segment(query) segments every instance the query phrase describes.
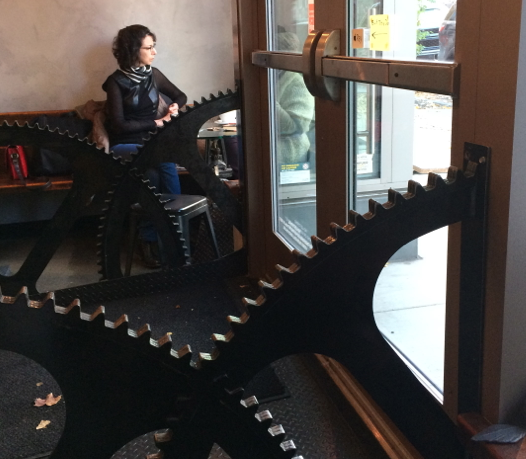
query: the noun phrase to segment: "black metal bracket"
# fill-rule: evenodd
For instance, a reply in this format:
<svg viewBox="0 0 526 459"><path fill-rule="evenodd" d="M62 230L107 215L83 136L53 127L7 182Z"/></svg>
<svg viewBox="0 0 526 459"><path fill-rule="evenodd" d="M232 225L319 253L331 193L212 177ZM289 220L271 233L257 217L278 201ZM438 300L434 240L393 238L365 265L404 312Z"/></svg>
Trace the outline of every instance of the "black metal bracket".
<svg viewBox="0 0 526 459"><path fill-rule="evenodd" d="M488 170L490 155L490 147L465 142L464 149L464 170L470 170L470 163L477 166L477 183L473 190L471 209L473 218L462 221L461 238L461 254L459 312L459 338L458 413L480 412L482 397L482 379L485 298L486 260L487 200L488 180Z"/></svg>

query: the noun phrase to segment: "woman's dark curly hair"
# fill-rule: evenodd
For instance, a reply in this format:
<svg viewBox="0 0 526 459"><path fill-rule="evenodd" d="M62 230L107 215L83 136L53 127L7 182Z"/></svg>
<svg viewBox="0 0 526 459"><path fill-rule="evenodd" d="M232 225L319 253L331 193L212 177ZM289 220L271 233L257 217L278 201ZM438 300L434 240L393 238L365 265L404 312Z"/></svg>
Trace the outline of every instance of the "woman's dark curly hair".
<svg viewBox="0 0 526 459"><path fill-rule="evenodd" d="M126 27L120 30L115 38L114 38L112 50L113 54L117 60L120 68L123 69L128 69L136 66L139 58L140 49L142 45L142 40L147 36L151 36L155 42L156 41L156 37L154 33L149 30L146 26L135 24Z"/></svg>

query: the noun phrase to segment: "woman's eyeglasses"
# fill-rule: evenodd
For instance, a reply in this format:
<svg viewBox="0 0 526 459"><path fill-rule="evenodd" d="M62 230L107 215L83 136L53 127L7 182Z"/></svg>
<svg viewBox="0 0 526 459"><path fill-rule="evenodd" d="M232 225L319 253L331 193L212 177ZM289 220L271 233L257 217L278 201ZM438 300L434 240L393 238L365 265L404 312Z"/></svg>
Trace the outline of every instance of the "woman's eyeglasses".
<svg viewBox="0 0 526 459"><path fill-rule="evenodd" d="M156 47L156 43L154 43L154 44L147 47L143 47L139 48L142 49L149 50L151 54L152 52L155 48Z"/></svg>

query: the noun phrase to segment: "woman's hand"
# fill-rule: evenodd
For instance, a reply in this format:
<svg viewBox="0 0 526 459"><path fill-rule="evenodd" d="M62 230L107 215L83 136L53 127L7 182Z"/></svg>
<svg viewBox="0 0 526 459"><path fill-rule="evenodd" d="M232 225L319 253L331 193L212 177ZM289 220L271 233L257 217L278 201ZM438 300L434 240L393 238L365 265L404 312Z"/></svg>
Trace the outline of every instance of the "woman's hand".
<svg viewBox="0 0 526 459"><path fill-rule="evenodd" d="M170 121L172 116L174 116L178 115L178 113L179 107L177 103L172 103L168 108L168 113L162 118L155 120L157 127L163 127L164 125L164 121Z"/></svg>
<svg viewBox="0 0 526 459"><path fill-rule="evenodd" d="M168 114L171 115L177 115L178 113L179 107L177 103L173 103L167 108L169 109Z"/></svg>

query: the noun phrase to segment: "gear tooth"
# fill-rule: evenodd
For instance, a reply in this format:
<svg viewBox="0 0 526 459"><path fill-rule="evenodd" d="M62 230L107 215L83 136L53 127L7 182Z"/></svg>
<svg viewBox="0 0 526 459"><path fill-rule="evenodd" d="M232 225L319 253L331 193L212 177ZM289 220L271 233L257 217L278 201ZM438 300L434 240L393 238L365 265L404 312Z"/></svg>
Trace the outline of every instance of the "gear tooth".
<svg viewBox="0 0 526 459"><path fill-rule="evenodd" d="M151 341L151 329L149 325L150 324L145 324L139 328L135 333L136 338L140 341L142 341L149 344Z"/></svg>
<svg viewBox="0 0 526 459"><path fill-rule="evenodd" d="M111 328L113 328L117 333L120 337L125 337L129 336L129 322L127 314L123 314L113 323Z"/></svg>
<svg viewBox="0 0 526 459"><path fill-rule="evenodd" d="M244 392L243 388L236 384L226 376L222 376L221 378L216 381L216 383L220 381L223 386L223 390L228 396L232 400L241 403L243 396Z"/></svg>
<svg viewBox="0 0 526 459"><path fill-rule="evenodd" d="M462 172L455 166L449 166L447 172L446 177L446 181L449 182L454 182L459 178L459 174Z"/></svg>
<svg viewBox="0 0 526 459"><path fill-rule="evenodd" d="M382 204L375 200L371 199L370 199L368 204L369 206L369 214L372 216L377 216L385 214L387 210Z"/></svg>
<svg viewBox="0 0 526 459"><path fill-rule="evenodd" d="M256 397L257 396L252 396L245 399L240 399L240 404L248 410L251 414L255 415L258 409L259 405L259 403Z"/></svg>
<svg viewBox="0 0 526 459"><path fill-rule="evenodd" d="M217 99L217 98L214 94L210 93L210 100L212 101Z"/></svg>
<svg viewBox="0 0 526 459"><path fill-rule="evenodd" d="M265 410L255 414L255 418L259 421L264 428L268 429L271 425L273 421L273 418L271 413L269 410Z"/></svg>
<svg viewBox="0 0 526 459"><path fill-rule="evenodd" d="M227 95L229 95L233 94L233 92L229 87L227 90Z"/></svg>
<svg viewBox="0 0 526 459"><path fill-rule="evenodd" d="M105 324L105 310L104 306L99 306L89 317L88 319L91 326L96 328L100 327L102 328Z"/></svg>
<svg viewBox="0 0 526 459"><path fill-rule="evenodd" d="M268 431L275 441L279 444L280 444L284 441L286 433L282 425L280 424L279 424L271 426L268 430Z"/></svg>
<svg viewBox="0 0 526 459"><path fill-rule="evenodd" d="M295 263L298 267L298 269L305 265L305 264L309 262L310 258L316 254L313 249L306 254L303 253L295 249L291 252L291 254L295 261Z"/></svg>
<svg viewBox="0 0 526 459"><path fill-rule="evenodd" d="M243 302L247 310L250 317L259 317L264 310L263 306L266 301L266 296L261 295L255 300L247 298L243 298Z"/></svg>
<svg viewBox="0 0 526 459"><path fill-rule="evenodd" d="M224 97L225 94L220 90L218 92L218 96L220 97Z"/></svg>
<svg viewBox="0 0 526 459"><path fill-rule="evenodd" d="M278 270L278 274L284 283L286 284L291 277L299 270L299 265L298 265L294 263L292 265L287 268L279 264L274 267Z"/></svg>
<svg viewBox="0 0 526 459"><path fill-rule="evenodd" d="M427 187L431 189L439 189L444 187L447 186L443 178L439 175L432 172L428 174L428 180Z"/></svg>
<svg viewBox="0 0 526 459"><path fill-rule="evenodd" d="M234 336L234 334L231 330L224 334L225 335L221 334L214 333L211 337L219 353L221 353L225 352L228 348L229 343Z"/></svg>
<svg viewBox="0 0 526 459"><path fill-rule="evenodd" d="M349 221L352 226L356 228L362 225L366 222L366 220L363 215L362 215L358 213L353 210L349 210Z"/></svg>
<svg viewBox="0 0 526 459"><path fill-rule="evenodd" d="M315 235L312 235L310 239L311 239L311 241L312 249L317 253L321 250L323 250L323 248L320 249L320 247L323 243L324 242L322 239Z"/></svg>
<svg viewBox="0 0 526 459"><path fill-rule="evenodd" d="M164 432L158 432L154 433L153 438L156 446L160 451L160 452L146 456L146 459L164 459L165 457L164 451L170 444L173 438L173 431L170 429L168 429Z"/></svg>
<svg viewBox="0 0 526 459"><path fill-rule="evenodd" d="M263 281L259 281L260 289L262 294L266 300L271 300L279 295L280 295L279 289L284 283L279 279L275 279L273 283L271 284ZM260 301L258 297L258 302Z"/></svg>
<svg viewBox="0 0 526 459"><path fill-rule="evenodd" d="M446 179L448 183L459 182L463 182L468 179L467 178L462 170L461 170L454 166L450 166L448 169L447 177Z"/></svg>
<svg viewBox="0 0 526 459"><path fill-rule="evenodd" d="M168 435L167 436L168 432L157 432L153 434L153 438L155 445L159 450L158 452L152 454L148 454L144 457L147 459L164 459L169 457L173 457L172 446L171 448L172 443L171 443L173 436L172 434Z"/></svg>
<svg viewBox="0 0 526 459"><path fill-rule="evenodd" d="M171 354L172 346L172 341L171 337L168 333L157 340L150 339L150 343L152 344L153 348L159 351L164 355L167 356Z"/></svg>
<svg viewBox="0 0 526 459"><path fill-rule="evenodd" d="M291 440L286 440L280 444L280 446L284 452L284 458L292 459L296 452L296 447L295 443Z"/></svg>
<svg viewBox="0 0 526 459"><path fill-rule="evenodd" d="M192 357L192 351L190 346L189 345L185 345L178 350L176 351L172 351L172 354L175 354L175 357L179 359L181 362L185 362L188 364L190 364Z"/></svg>
<svg viewBox="0 0 526 459"><path fill-rule="evenodd" d="M71 323L80 321L81 319L81 315L80 300L76 299L68 306L68 307L63 310L63 314L65 315L67 321L71 322Z"/></svg>
<svg viewBox="0 0 526 459"><path fill-rule="evenodd" d="M193 104L194 108L198 108L201 104L195 100L194 99Z"/></svg>
<svg viewBox="0 0 526 459"><path fill-rule="evenodd" d="M408 181L408 193L413 196L419 196L426 192L424 188L420 183L413 180Z"/></svg>
<svg viewBox="0 0 526 459"><path fill-rule="evenodd" d="M27 306L30 306L30 302L29 297L28 288L24 286L25 287L22 287L16 295L14 299L15 302L21 299L26 302Z"/></svg>
<svg viewBox="0 0 526 459"><path fill-rule="evenodd" d="M404 204L406 200L406 199L401 193L391 188L391 189L388 190L388 200L390 207L394 206L398 206Z"/></svg>
<svg viewBox="0 0 526 459"><path fill-rule="evenodd" d="M331 243L338 239L339 238L346 232L343 227L335 223L331 223L330 226L330 232L332 240Z"/></svg>
<svg viewBox="0 0 526 459"><path fill-rule="evenodd" d="M201 100L201 104L205 104L207 101L208 100L204 97L202 97Z"/></svg>
<svg viewBox="0 0 526 459"><path fill-rule="evenodd" d="M315 254L323 253L327 251L335 240L337 238L330 236L324 240L316 236L311 236L311 240L313 248L315 252ZM308 255L312 254L309 250ZM331 229L332 231L332 226Z"/></svg>
<svg viewBox="0 0 526 459"><path fill-rule="evenodd" d="M48 292L42 300L42 307L47 307L50 305L54 308L56 304L54 292Z"/></svg>
<svg viewBox="0 0 526 459"><path fill-rule="evenodd" d="M244 328L243 328L247 321L249 317L246 313L244 313L239 317L233 316L231 315L227 317L227 321L228 321L232 329L234 334L238 334L244 330Z"/></svg>
<svg viewBox="0 0 526 459"><path fill-rule="evenodd" d="M208 366L214 363L215 363L216 359L219 354L219 350L214 350L210 353L199 352L198 357L198 362L199 366L207 365Z"/></svg>
<svg viewBox="0 0 526 459"><path fill-rule="evenodd" d="M28 307L35 309L41 309L50 312L54 314L55 310L55 297L53 292L48 292L40 301L36 300L29 300L29 297L26 301ZM6 301L4 297L0 293L0 303L8 303L12 301ZM13 303L16 301L13 299Z"/></svg>

